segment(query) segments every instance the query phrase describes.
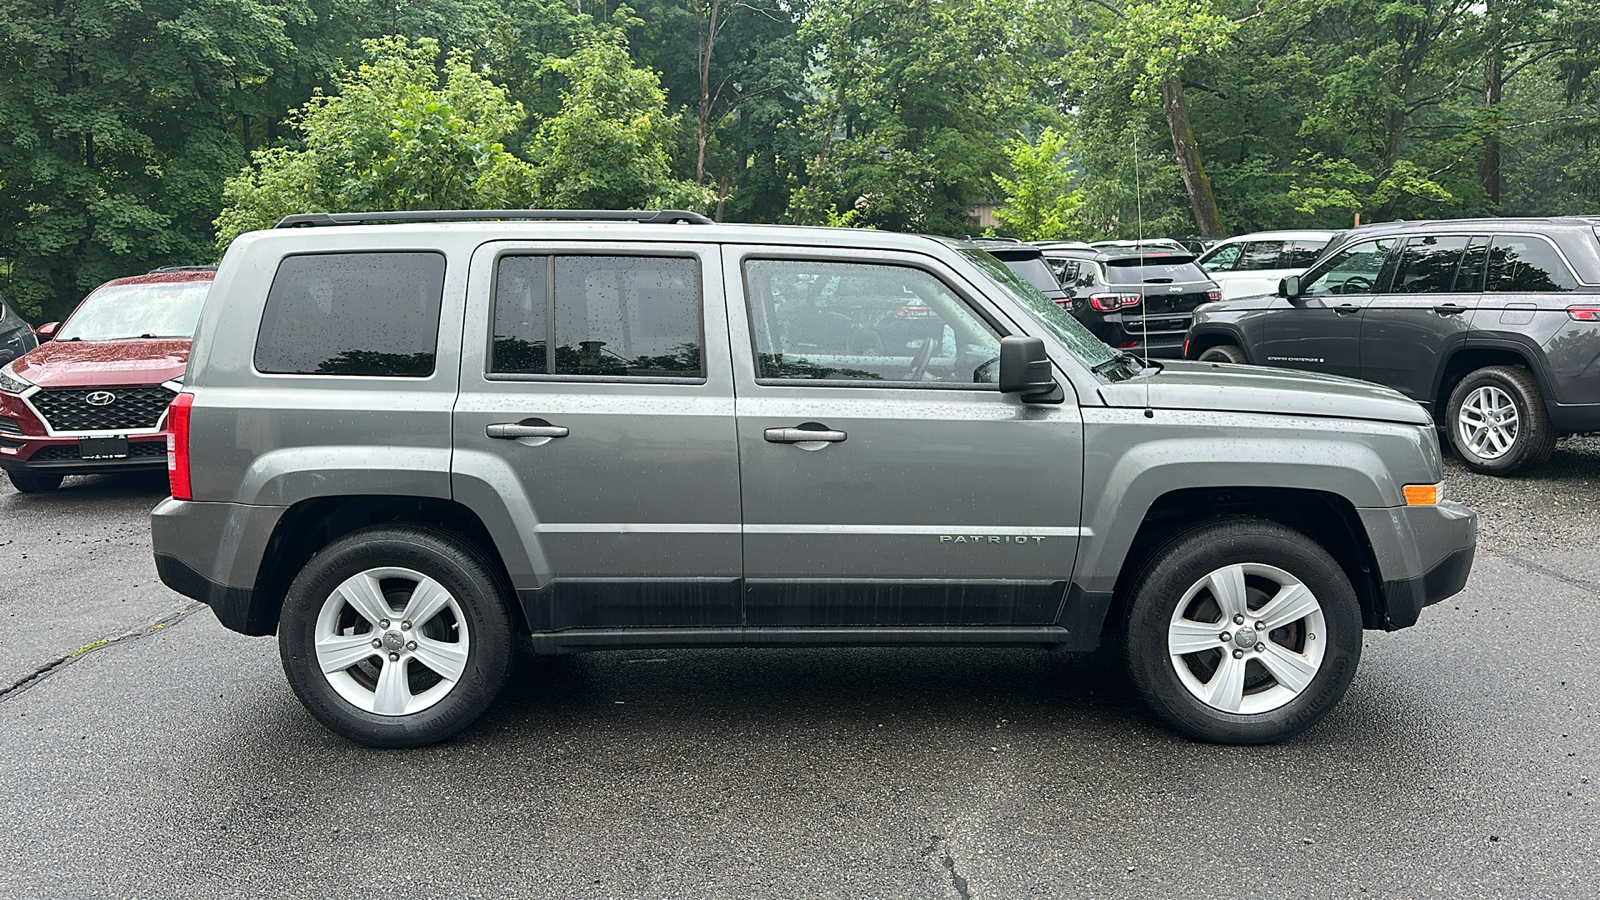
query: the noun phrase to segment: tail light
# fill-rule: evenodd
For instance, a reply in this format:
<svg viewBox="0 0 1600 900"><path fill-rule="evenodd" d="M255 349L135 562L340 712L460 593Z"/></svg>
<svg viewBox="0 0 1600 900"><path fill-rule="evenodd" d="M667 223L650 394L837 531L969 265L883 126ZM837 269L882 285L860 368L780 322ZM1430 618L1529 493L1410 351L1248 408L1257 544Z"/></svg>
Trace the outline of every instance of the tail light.
<svg viewBox="0 0 1600 900"><path fill-rule="evenodd" d="M1213 288L1206 291L1208 301L1213 302L1220 301L1222 298L1222 294L1221 290L1217 288Z"/></svg>
<svg viewBox="0 0 1600 900"><path fill-rule="evenodd" d="M1574 306L1566 308L1571 319L1578 321L1593 322L1600 322L1600 307L1594 306Z"/></svg>
<svg viewBox="0 0 1600 900"><path fill-rule="evenodd" d="M1108 293L1092 295L1089 299L1090 304L1093 309L1101 311L1114 311L1119 309L1138 305L1142 299L1142 295L1135 293Z"/></svg>
<svg viewBox="0 0 1600 900"><path fill-rule="evenodd" d="M167 459L171 497L180 500L192 500L190 444L190 415L194 396L188 393L178 393L170 403L168 414Z"/></svg>

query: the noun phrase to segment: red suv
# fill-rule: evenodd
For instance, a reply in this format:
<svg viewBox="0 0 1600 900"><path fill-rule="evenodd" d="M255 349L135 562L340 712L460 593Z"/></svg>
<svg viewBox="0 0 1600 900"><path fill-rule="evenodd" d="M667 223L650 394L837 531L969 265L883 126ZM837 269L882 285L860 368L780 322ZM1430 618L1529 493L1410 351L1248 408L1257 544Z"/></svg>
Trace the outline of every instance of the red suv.
<svg viewBox="0 0 1600 900"><path fill-rule="evenodd" d="M64 323L49 323L38 328L42 345L0 368L0 464L18 491L29 493L55 490L65 475L159 469L166 465L166 411L181 382L198 318L216 267L169 267L145 275L112 280L91 292Z"/></svg>

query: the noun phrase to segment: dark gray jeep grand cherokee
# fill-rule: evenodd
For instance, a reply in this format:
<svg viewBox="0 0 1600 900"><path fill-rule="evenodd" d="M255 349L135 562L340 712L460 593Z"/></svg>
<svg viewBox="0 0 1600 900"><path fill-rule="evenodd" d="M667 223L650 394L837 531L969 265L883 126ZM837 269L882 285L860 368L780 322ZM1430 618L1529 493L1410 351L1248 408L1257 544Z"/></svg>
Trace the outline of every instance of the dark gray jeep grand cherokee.
<svg viewBox="0 0 1600 900"><path fill-rule="evenodd" d="M1016 644L1084 651L1114 640L1144 698L1169 726L1199 739L1239 743L1277 741L1313 725L1339 700L1356 671L1364 629L1400 629L1465 583L1474 553L1474 513L1441 498L1438 438L1422 408L1392 391L1351 381L1176 361L1148 367L1097 342L1066 312L972 244L879 232L714 224L693 213L500 212L300 216L232 243L205 304L184 387L171 408L171 496L152 513L155 560L167 585L208 603L224 626L249 635L275 634L289 683L310 711L336 732L372 746L415 746L450 738L484 712L507 679L516 641L542 653L632 647Z"/></svg>
<svg viewBox="0 0 1600 900"><path fill-rule="evenodd" d="M1559 435L1600 429L1600 217L1426 221L1375 225L1349 231L1300 277L1285 279L1276 295L1230 300L1201 307L1189 332L1186 357L1209 361L1254 363L1358 378L1393 387L1430 409L1467 466L1479 472L1502 475L1545 461Z"/></svg>

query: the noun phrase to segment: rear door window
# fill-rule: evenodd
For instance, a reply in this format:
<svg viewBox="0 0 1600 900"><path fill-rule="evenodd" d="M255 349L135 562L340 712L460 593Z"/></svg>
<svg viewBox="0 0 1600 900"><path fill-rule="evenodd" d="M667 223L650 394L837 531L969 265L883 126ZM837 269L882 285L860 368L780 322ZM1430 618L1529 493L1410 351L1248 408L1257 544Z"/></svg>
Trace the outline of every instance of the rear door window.
<svg viewBox="0 0 1600 900"><path fill-rule="evenodd" d="M1453 289L1458 268L1470 237L1463 235L1426 235L1409 237L1401 254L1391 293L1450 293Z"/></svg>
<svg viewBox="0 0 1600 900"><path fill-rule="evenodd" d="M445 271L445 256L434 252L362 252L291 255L281 261L269 290L254 353L256 370L274 374L411 377L426 378L434 372Z"/></svg>
<svg viewBox="0 0 1600 900"><path fill-rule="evenodd" d="M1260 241L1247 243L1234 270L1240 271L1252 271L1277 269L1284 246L1284 241Z"/></svg>
<svg viewBox="0 0 1600 900"><path fill-rule="evenodd" d="M509 255L499 261L496 272L494 325L489 370L493 374L575 376L618 378L705 378L699 262L691 258L611 255Z"/></svg>
<svg viewBox="0 0 1600 900"><path fill-rule="evenodd" d="M1489 249L1486 290L1490 292L1523 292L1534 293L1571 291L1576 289L1577 281L1554 248L1541 238L1529 236L1496 236Z"/></svg>
<svg viewBox="0 0 1600 900"><path fill-rule="evenodd" d="M1279 268L1294 269L1303 269L1309 267L1326 247L1328 242L1323 240L1298 240L1285 243L1279 264Z"/></svg>

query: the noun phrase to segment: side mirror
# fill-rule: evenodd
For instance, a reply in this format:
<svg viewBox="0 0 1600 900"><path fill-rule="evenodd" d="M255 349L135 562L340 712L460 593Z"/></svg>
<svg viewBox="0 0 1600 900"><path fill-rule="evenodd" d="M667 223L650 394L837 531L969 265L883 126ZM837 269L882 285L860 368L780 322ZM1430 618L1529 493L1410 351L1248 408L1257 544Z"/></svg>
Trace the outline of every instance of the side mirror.
<svg viewBox="0 0 1600 900"><path fill-rule="evenodd" d="M42 324L35 331L38 338L42 341L47 341L52 340L60 325L59 321Z"/></svg>
<svg viewBox="0 0 1600 900"><path fill-rule="evenodd" d="M1279 296L1289 299L1295 299L1301 296L1301 292L1300 276L1296 275L1291 275L1280 280L1277 292Z"/></svg>
<svg viewBox="0 0 1600 900"><path fill-rule="evenodd" d="M1019 393L1025 402L1060 403L1065 398L1052 373L1052 368L1041 338L1029 336L1009 336L1001 339L999 362L999 388L1002 393Z"/></svg>

